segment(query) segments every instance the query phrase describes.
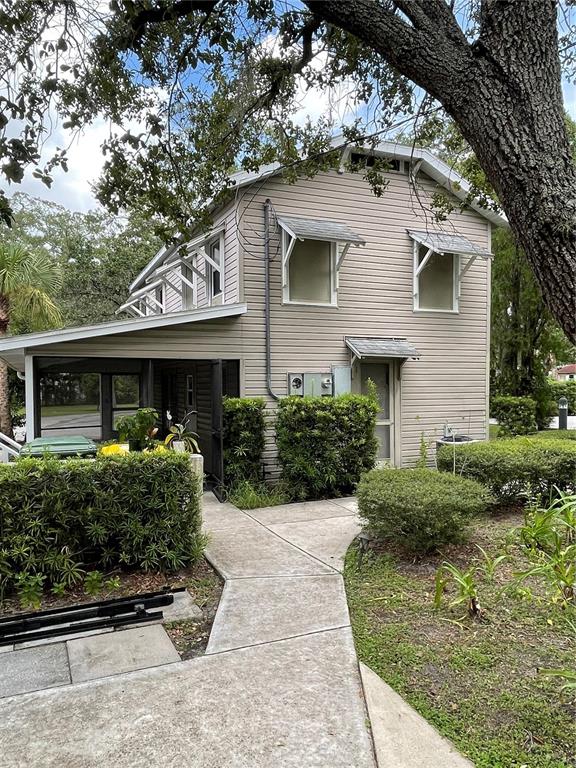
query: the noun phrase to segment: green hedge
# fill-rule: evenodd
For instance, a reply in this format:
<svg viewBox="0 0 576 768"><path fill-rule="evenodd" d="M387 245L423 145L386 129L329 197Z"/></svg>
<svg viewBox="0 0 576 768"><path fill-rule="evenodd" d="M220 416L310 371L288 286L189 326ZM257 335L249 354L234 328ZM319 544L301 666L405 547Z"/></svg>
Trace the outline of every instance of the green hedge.
<svg viewBox="0 0 576 768"><path fill-rule="evenodd" d="M358 488L359 513L368 523L370 532L380 540L393 542L416 551L430 551L444 544L463 540L470 519L486 510L491 500L489 492L477 482L429 469L375 469L363 477Z"/></svg>
<svg viewBox="0 0 576 768"><path fill-rule="evenodd" d="M282 476L295 499L310 499L345 495L353 492L363 473L374 466L377 450L377 443L374 433L378 405L374 399L361 395L348 394L335 397L306 397L292 396L279 401L276 425L276 437Z"/></svg>
<svg viewBox="0 0 576 768"><path fill-rule="evenodd" d="M82 580L85 570L118 567L173 570L192 563L201 555L203 544L201 531L200 484L191 469L187 455L167 453L158 454L132 453L124 456L99 457L95 460L27 458L8 465L0 465L0 594L11 590L22 575L39 575L45 577L46 585L67 586Z"/></svg>
<svg viewBox="0 0 576 768"><path fill-rule="evenodd" d="M568 415L576 415L576 380L569 380L567 381L549 381L548 387L550 396L551 411L552 415L558 415L558 400L562 397L566 397L568 401Z"/></svg>
<svg viewBox="0 0 576 768"><path fill-rule="evenodd" d="M484 484L499 501L508 501L524 498L535 493L551 494L555 485L562 490L573 488L576 484L576 442L571 440L554 439L544 440L525 437L521 438L496 440L490 442L461 445L457 447L445 446L437 451L437 464L439 469L451 473L454 467L457 475L476 480Z"/></svg>
<svg viewBox="0 0 576 768"><path fill-rule="evenodd" d="M265 422L264 415L265 403L262 398L237 398L225 397L223 405L223 432L225 483L228 486L233 486L244 481L257 481L262 479L262 459L265 442Z"/></svg>
<svg viewBox="0 0 576 768"><path fill-rule="evenodd" d="M520 435L526 435L535 432L537 428L536 417L536 404L535 400L529 397L501 396L491 397L490 406L490 412L492 417L497 419L500 428L498 436L505 437Z"/></svg>

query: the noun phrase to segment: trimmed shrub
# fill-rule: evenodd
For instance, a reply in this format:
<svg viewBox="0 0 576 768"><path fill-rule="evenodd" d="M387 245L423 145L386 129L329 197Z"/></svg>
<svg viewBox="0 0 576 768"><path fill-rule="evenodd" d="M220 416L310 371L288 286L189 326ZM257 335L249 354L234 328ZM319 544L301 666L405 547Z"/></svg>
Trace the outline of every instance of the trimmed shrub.
<svg viewBox="0 0 576 768"><path fill-rule="evenodd" d="M132 568L173 570L193 563L202 553L204 539L201 532L200 485L192 470L187 454L163 453L133 453L122 456L100 456L95 460L40 458L26 458L9 465L0 465L0 595L28 576L38 577L48 585L68 586L83 579L85 570L101 567L107 569L117 566Z"/></svg>
<svg viewBox="0 0 576 768"><path fill-rule="evenodd" d="M568 415L576 415L576 380L560 381L555 381L549 380L548 386L551 412L552 415L558 415L558 400L562 397L566 397L568 401Z"/></svg>
<svg viewBox="0 0 576 768"><path fill-rule="evenodd" d="M223 432L225 485L233 486L244 481L258 482L262 477L262 459L265 442L265 424L264 415L265 403L262 398L239 398L225 397L223 403Z"/></svg>
<svg viewBox="0 0 576 768"><path fill-rule="evenodd" d="M548 495L554 492L554 485L564 491L576 485L576 441L555 439L517 438L465 445L441 447L437 453L437 464L439 469L478 481L487 487L493 495L502 502L516 500L539 493Z"/></svg>
<svg viewBox="0 0 576 768"><path fill-rule="evenodd" d="M490 410L492 418L496 418L500 427L499 434L500 437L506 437L529 434L535 432L537 428L536 417L536 404L535 400L529 397L501 396L496 396L491 399L490 404Z"/></svg>
<svg viewBox="0 0 576 768"><path fill-rule="evenodd" d="M488 491L477 482L431 469L389 469L375 469L363 477L358 488L358 502L361 516L367 520L370 531L380 540L396 543L415 551L430 551L444 544L461 541L465 538L467 526L471 518L485 512L491 500Z"/></svg>
<svg viewBox="0 0 576 768"><path fill-rule="evenodd" d="M555 429L550 429L548 430L540 431L530 436L531 439L558 440L576 440L576 429L561 430Z"/></svg>
<svg viewBox="0 0 576 768"><path fill-rule="evenodd" d="M373 398L361 395L347 394L335 397L304 397L294 396L283 399L279 402L276 426L276 436L282 476L295 499L310 499L332 497L349 494L353 492L363 473L374 466L377 450L377 441L374 433L378 404Z"/></svg>

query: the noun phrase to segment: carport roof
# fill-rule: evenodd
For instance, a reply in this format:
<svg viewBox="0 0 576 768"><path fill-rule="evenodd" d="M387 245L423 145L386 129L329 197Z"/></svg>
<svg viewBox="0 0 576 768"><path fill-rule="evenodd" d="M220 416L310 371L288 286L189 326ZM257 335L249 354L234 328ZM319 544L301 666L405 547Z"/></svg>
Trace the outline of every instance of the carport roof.
<svg viewBox="0 0 576 768"><path fill-rule="evenodd" d="M233 304L126 319L91 325L47 331L36 333L8 336L0 339L0 358L4 359L10 366L19 370L24 370L24 358L26 353L36 348L73 341L77 341L105 336L165 328L180 325L242 315L247 312L247 304Z"/></svg>

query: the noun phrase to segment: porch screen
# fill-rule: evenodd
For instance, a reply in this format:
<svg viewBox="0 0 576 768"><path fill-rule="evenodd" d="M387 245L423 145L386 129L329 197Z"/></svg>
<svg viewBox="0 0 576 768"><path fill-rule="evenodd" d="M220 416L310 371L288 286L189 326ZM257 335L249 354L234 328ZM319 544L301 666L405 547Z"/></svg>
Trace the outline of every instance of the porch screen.
<svg viewBox="0 0 576 768"><path fill-rule="evenodd" d="M40 407L42 436L80 435L91 439L102 440L102 422L100 380L100 375L96 373L75 374L71 373L57 373L53 374L43 374L40 378Z"/></svg>

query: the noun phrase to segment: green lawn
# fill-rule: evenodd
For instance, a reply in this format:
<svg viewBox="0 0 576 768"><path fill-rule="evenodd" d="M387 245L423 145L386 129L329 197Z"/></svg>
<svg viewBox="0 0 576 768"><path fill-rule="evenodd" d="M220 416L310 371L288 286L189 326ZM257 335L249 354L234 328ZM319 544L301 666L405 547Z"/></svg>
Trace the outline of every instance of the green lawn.
<svg viewBox="0 0 576 768"><path fill-rule="evenodd" d="M554 667L575 669L576 633L568 624L566 613L538 597L532 601L519 594L500 596L498 591L513 578L513 574L527 564L524 555L516 545L510 545L512 560L496 572L494 584L482 578L478 594L485 613L482 622L462 617L463 607L433 609L434 573L444 558L463 568L481 557L473 544L447 547L444 556L416 559L385 550L369 555L359 570L356 549L350 548L346 561L345 580L357 650L360 659L380 675L480 768L573 768L576 764L576 695L559 695L559 682L543 678L536 670ZM476 524L472 540L494 554L503 548L512 527L521 521L517 513Z"/></svg>
<svg viewBox="0 0 576 768"><path fill-rule="evenodd" d="M566 430L548 429L529 435L530 438L547 439L571 439L576 440L576 429ZM498 438L500 429L499 425L489 424L489 439L492 440Z"/></svg>
<svg viewBox="0 0 576 768"><path fill-rule="evenodd" d="M83 404L81 405L70 405L48 406L42 406L41 412L43 416L49 417L52 416L80 415L86 413L97 413L99 410L99 404Z"/></svg>

